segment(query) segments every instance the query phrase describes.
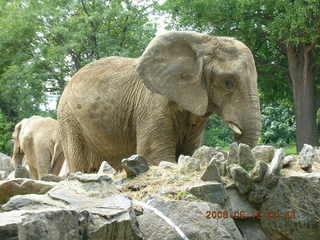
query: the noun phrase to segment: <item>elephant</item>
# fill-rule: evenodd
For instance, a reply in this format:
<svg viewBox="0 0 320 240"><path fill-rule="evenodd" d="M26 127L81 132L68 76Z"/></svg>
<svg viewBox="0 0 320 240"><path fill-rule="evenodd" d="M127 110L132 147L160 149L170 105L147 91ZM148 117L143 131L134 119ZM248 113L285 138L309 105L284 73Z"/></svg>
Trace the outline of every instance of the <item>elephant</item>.
<svg viewBox="0 0 320 240"><path fill-rule="evenodd" d="M31 178L35 179L39 179L48 174L53 174L58 175L64 161L64 155L58 133L58 129L59 125L57 120L48 117L32 116L32 117L23 119L18 123L16 125L12 137L14 142L12 158L12 161L16 169L23 166L23 160L25 160L26 165L29 167Z"/></svg>
<svg viewBox="0 0 320 240"><path fill-rule="evenodd" d="M176 31L162 34L155 37L149 44L141 56L137 58L130 58L113 56L97 60L81 68L71 79L67 84L58 104L58 119L63 149L71 172L79 171L86 172L96 172L104 159L117 170L122 169L120 160L133 154L142 155L150 164L155 165L162 161L176 162L180 154L191 155L202 142L202 133L211 114L217 114L225 121L234 132L236 141L255 146L261 131L261 119L260 106L257 87L257 74L253 56L249 48L242 42L233 38L213 36L195 32L182 32Z"/></svg>

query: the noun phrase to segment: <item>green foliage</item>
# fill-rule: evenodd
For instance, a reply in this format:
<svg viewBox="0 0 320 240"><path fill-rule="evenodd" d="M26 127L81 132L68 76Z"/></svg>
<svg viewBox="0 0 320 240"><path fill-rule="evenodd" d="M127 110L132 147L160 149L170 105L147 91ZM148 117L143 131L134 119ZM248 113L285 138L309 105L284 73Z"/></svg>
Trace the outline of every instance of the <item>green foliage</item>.
<svg viewBox="0 0 320 240"><path fill-rule="evenodd" d="M44 111L47 101L47 94L60 96L68 79L84 65L97 59L110 56L117 56L136 57L140 55L156 32L156 24L151 24L148 18L156 1L146 1L135 3L129 0L9 0L0 0L0 50L1 54L0 63L0 109L9 121L15 123L26 117L33 115L55 116L55 112Z"/></svg>
<svg viewBox="0 0 320 240"><path fill-rule="evenodd" d="M284 146L291 143L295 142L295 136L296 126L294 116L292 109L282 105L269 105L262 108L262 142L265 144L273 144L279 146Z"/></svg>
<svg viewBox="0 0 320 240"><path fill-rule="evenodd" d="M293 110L291 108L284 105L263 105L261 113L262 115L262 129L261 138L259 144L269 144L277 146L286 146L295 142L295 135L296 127ZM222 119L215 115L211 115L204 134L204 143L209 146L218 146L225 147L232 143L233 139L233 134L231 130L225 125ZM291 147L290 152L294 151L293 147Z"/></svg>
<svg viewBox="0 0 320 240"><path fill-rule="evenodd" d="M45 97L43 90L44 84L38 77L37 67L32 62L33 53L38 36L36 31L39 31L39 23L36 14L29 10L28 6L22 6L22 2L17 0L11 1L1 1L0 20L0 51L2 54L0 60L0 108L10 121L17 121L22 118L36 113L39 108L40 104L44 101Z"/></svg>
<svg viewBox="0 0 320 240"><path fill-rule="evenodd" d="M11 148L9 142L9 141L11 138L11 130L13 126L13 124L7 121L4 114L0 111L0 152L2 152L8 154L11 152Z"/></svg>
<svg viewBox="0 0 320 240"><path fill-rule="evenodd" d="M210 146L219 146L223 147L224 146L228 146L231 142L232 144L232 131L226 126L221 118L216 115L211 115L208 122L206 129L204 133L204 144Z"/></svg>
<svg viewBox="0 0 320 240"><path fill-rule="evenodd" d="M206 32L212 35L235 37L245 43L252 51L254 55L259 76L258 81L259 81L260 95L264 102L271 103L292 102L292 94L289 83L287 59L283 46L279 47L277 41L271 41L270 34L272 30L271 21L275 12L273 6L276 1L238 0L201 0L197 1L181 0L168 0L159 8L169 14L173 20L169 22L169 29L184 30L194 30L202 32Z"/></svg>

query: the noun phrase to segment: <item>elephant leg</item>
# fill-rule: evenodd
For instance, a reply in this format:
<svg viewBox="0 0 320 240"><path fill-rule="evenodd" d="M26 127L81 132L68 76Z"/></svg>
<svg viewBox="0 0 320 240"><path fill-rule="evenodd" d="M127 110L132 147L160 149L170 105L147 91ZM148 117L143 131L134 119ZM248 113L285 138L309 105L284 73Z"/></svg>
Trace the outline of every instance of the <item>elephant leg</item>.
<svg viewBox="0 0 320 240"><path fill-rule="evenodd" d="M50 167L51 159L51 155L49 150L47 149L37 149L35 152L37 161L38 177L38 179L40 179L44 176L49 174L51 171L51 165Z"/></svg>
<svg viewBox="0 0 320 240"><path fill-rule="evenodd" d="M38 179L37 161L36 156L34 150L34 145L33 140L31 141L32 140L28 141L24 144L25 157L24 155L25 164L28 165L30 171L30 175L32 179Z"/></svg>
<svg viewBox="0 0 320 240"><path fill-rule="evenodd" d="M79 171L84 172L88 172L89 165L88 152L86 141L82 135L82 131L77 120L73 118L72 114L69 112L70 110L66 104L64 109L60 112L59 116L60 120L59 122L60 126L59 131L59 137L60 137L64 155L65 155L65 160L68 164L70 173Z"/></svg>
<svg viewBox="0 0 320 240"><path fill-rule="evenodd" d="M61 145L56 143L54 146L53 157L52 155L51 164L51 168L52 174L57 175L59 175L61 169L64 162L64 156Z"/></svg>
<svg viewBox="0 0 320 240"><path fill-rule="evenodd" d="M144 126L138 131L137 144L137 154L142 155L147 161L153 165L158 165L162 161L167 161L176 163L176 138L174 132L170 127L165 121L163 124L158 125L159 123L155 126L152 123L148 126ZM164 126L161 128L158 126Z"/></svg>
<svg viewBox="0 0 320 240"><path fill-rule="evenodd" d="M25 156L26 164L28 165L30 173L31 178L34 179L39 179L38 174L37 167L34 163L33 165L33 161L35 161L34 157L29 155L28 155Z"/></svg>

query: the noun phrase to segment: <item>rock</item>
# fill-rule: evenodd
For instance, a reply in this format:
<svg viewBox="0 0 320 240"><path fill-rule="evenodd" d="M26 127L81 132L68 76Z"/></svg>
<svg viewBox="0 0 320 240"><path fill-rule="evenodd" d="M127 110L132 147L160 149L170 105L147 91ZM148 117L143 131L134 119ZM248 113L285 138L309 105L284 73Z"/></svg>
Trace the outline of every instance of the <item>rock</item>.
<svg viewBox="0 0 320 240"><path fill-rule="evenodd" d="M195 171L199 171L200 169L200 163L198 159L188 156L180 155L178 161L178 165L179 171L181 174L185 174L192 173Z"/></svg>
<svg viewBox="0 0 320 240"><path fill-rule="evenodd" d="M230 145L230 148L228 156L228 164L238 164L239 162L239 147L237 143L235 142Z"/></svg>
<svg viewBox="0 0 320 240"><path fill-rule="evenodd" d="M301 174L285 177L281 177L275 189L267 201L262 204L261 211L265 216L261 217L261 226L270 239L296 239L311 240L320 239L320 223L319 218L320 214L320 210L319 206L320 202L320 193L319 189L320 183L320 173Z"/></svg>
<svg viewBox="0 0 320 240"><path fill-rule="evenodd" d="M268 163L272 161L274 154L275 150L273 146L265 145L259 145L255 147L252 150L253 157L257 160L255 161L263 161Z"/></svg>
<svg viewBox="0 0 320 240"><path fill-rule="evenodd" d="M36 180L26 179L13 179L15 180L0 181L0 204L3 204L8 201L10 197L17 195L36 193L39 194L43 194L47 192L55 186L56 186L56 183L40 181Z"/></svg>
<svg viewBox="0 0 320 240"><path fill-rule="evenodd" d="M274 156L272 160L270 165L270 169L271 173L275 174L276 175L280 175L281 170L283 167L283 160L285 156L285 153L283 149L281 148L276 150L275 151Z"/></svg>
<svg viewBox="0 0 320 240"><path fill-rule="evenodd" d="M254 219L235 219L236 224L241 232L244 238L244 239L251 240L269 240L266 235L263 231L260 224L259 220L252 218Z"/></svg>
<svg viewBox="0 0 320 240"><path fill-rule="evenodd" d="M64 240L83 239L86 234L85 224L81 224L81 220L85 218L84 213L79 213L75 211L69 210L52 210L54 211L39 212L31 212L23 214L21 222L18 226L18 232L19 240L41 240L45 239L47 240L66 239Z"/></svg>
<svg viewBox="0 0 320 240"><path fill-rule="evenodd" d="M250 192L248 196L248 201L251 203L258 205L262 204L267 198L270 192L264 185L260 184L254 184L251 191Z"/></svg>
<svg viewBox="0 0 320 240"><path fill-rule="evenodd" d="M42 182L43 181L56 182L64 181L63 180L65 179L62 177L51 174L47 174L49 175L45 175L41 177Z"/></svg>
<svg viewBox="0 0 320 240"><path fill-rule="evenodd" d="M262 182L265 175L269 170L269 165L264 161L259 160L256 165L254 169L250 172L250 176L253 181L256 182Z"/></svg>
<svg viewBox="0 0 320 240"><path fill-rule="evenodd" d="M235 165L231 165L229 170L233 180L237 188L241 194L245 194L249 192L252 188L252 181L249 176L249 175L242 167Z"/></svg>
<svg viewBox="0 0 320 240"><path fill-rule="evenodd" d="M64 161L58 176L63 177L67 177L69 175L70 171L69 169L67 160Z"/></svg>
<svg viewBox="0 0 320 240"><path fill-rule="evenodd" d="M55 184L54 188L44 195L31 194L12 197L2 208L6 212L0 212L0 237L9 236L6 239L28 240L47 239L102 240L100 239L121 240L125 239L132 240L142 239L142 234L138 227L134 211L131 201L128 197L121 195L112 182L111 178L106 175L76 173L69 176L67 180Z"/></svg>
<svg viewBox="0 0 320 240"><path fill-rule="evenodd" d="M248 196L248 201L254 204L256 204L256 206L260 206L263 202L267 200L274 189L277 185L280 176L273 173L272 174L270 170L265 173L262 182L255 182L252 186L252 188Z"/></svg>
<svg viewBox="0 0 320 240"><path fill-rule="evenodd" d="M193 154L192 157L198 159L200 163L200 167L206 167L209 163L212 158L216 153L217 151L212 147L204 146L202 146L196 150Z"/></svg>
<svg viewBox="0 0 320 240"><path fill-rule="evenodd" d="M5 171L0 170L0 180L5 179L7 176L7 172Z"/></svg>
<svg viewBox="0 0 320 240"><path fill-rule="evenodd" d="M227 172L226 169L227 165L228 153L226 152L217 152L212 158L210 161L214 160L215 164L219 171L220 176L226 176Z"/></svg>
<svg viewBox="0 0 320 240"><path fill-rule="evenodd" d="M0 152L0 169L3 170L11 169L12 171L13 167L11 164L11 158L5 154Z"/></svg>
<svg viewBox="0 0 320 240"><path fill-rule="evenodd" d="M219 172L220 176L226 176L227 174L227 163L226 159L225 161L216 161L213 157L213 159L215 162L215 164Z"/></svg>
<svg viewBox="0 0 320 240"><path fill-rule="evenodd" d="M98 174L106 174L106 175L110 174L112 175L116 173L116 171L113 167L112 169L112 166L105 161L103 161L100 166L99 171L98 169Z"/></svg>
<svg viewBox="0 0 320 240"><path fill-rule="evenodd" d="M176 193L180 191L181 193L181 189L177 187L168 186L170 187L165 186L167 187L163 187L158 190L157 193L158 194L161 196L174 195L178 194Z"/></svg>
<svg viewBox="0 0 320 240"><path fill-rule="evenodd" d="M311 146L305 143L300 153L299 154L298 163L303 170L309 172L313 171L312 170L312 165L314 161L315 161L317 156L314 148Z"/></svg>
<svg viewBox="0 0 320 240"><path fill-rule="evenodd" d="M201 175L201 180L204 181L215 181L222 182L222 180L218 169L215 163L216 162L214 158L210 161L210 162L208 166L202 176Z"/></svg>
<svg viewBox="0 0 320 240"><path fill-rule="evenodd" d="M320 163L320 147L318 146L319 147L314 147L316 155L315 161L319 163Z"/></svg>
<svg viewBox="0 0 320 240"><path fill-rule="evenodd" d="M242 210L246 217L253 217L256 215L257 211L257 209L249 203L247 199L242 195L240 195L238 191L234 188L228 188L226 191L230 202L231 208L232 213L236 214L240 214Z"/></svg>
<svg viewBox="0 0 320 240"><path fill-rule="evenodd" d="M292 164L298 161L298 155L288 155L284 157L283 162L283 168L286 167L288 167Z"/></svg>
<svg viewBox="0 0 320 240"><path fill-rule="evenodd" d="M170 162L165 161L161 161L159 164L159 167L165 169L173 169L177 168L177 164Z"/></svg>
<svg viewBox="0 0 320 240"><path fill-rule="evenodd" d="M213 155L217 158L219 158L221 161L222 159L220 159L221 158L216 156L221 153L223 156L223 162L224 160L225 162L228 158L228 152L226 151L221 147L215 147L214 149L216 150L216 154Z"/></svg>
<svg viewBox="0 0 320 240"><path fill-rule="evenodd" d="M135 184L130 184L126 187L132 191L140 191L142 189L147 187L147 184L145 183L133 183Z"/></svg>
<svg viewBox="0 0 320 240"><path fill-rule="evenodd" d="M245 144L240 143L239 148L239 165L241 166L245 169L249 171L250 170L254 168L256 162L255 161L251 152L251 150L249 146Z"/></svg>
<svg viewBox="0 0 320 240"><path fill-rule="evenodd" d="M192 186L187 189L187 191L191 193L191 194L204 201L214 203L221 204L219 205L224 206L227 199L227 196L224 187L222 183L212 182L210 183L205 183Z"/></svg>
<svg viewBox="0 0 320 240"><path fill-rule="evenodd" d="M26 167L22 166L19 166L15 168L14 173L14 178L31 178L30 174Z"/></svg>
<svg viewBox="0 0 320 240"><path fill-rule="evenodd" d="M146 161L142 156L138 155L132 155L132 156L126 159L124 159L120 162L122 162L122 166L126 172L127 173L127 177L134 177L145 172L149 170L149 167L147 162Z"/></svg>
<svg viewBox="0 0 320 240"><path fill-rule="evenodd" d="M206 218L206 216L210 216L213 212L219 213L225 211L217 204L202 202L176 201L168 201L153 199L147 204L158 210L167 217L191 240L195 239L200 240L210 240L208 239L223 240L229 239L236 240L243 240L243 239L232 218ZM152 211L146 208L143 215L137 217L141 231L145 234L145 239L152 240L173 240L182 239L180 235L176 232L174 228Z"/></svg>
<svg viewBox="0 0 320 240"><path fill-rule="evenodd" d="M105 175L76 173L70 175L67 180L58 183L58 185L49 191L48 194L52 199L59 200L69 204L70 205L78 206L83 202L89 202L92 197L96 199L100 199L108 197L119 194L119 192L109 176Z"/></svg>
<svg viewBox="0 0 320 240"><path fill-rule="evenodd" d="M15 171L13 170L14 171L10 172L6 179L7 180L11 180L15 179Z"/></svg>
<svg viewBox="0 0 320 240"><path fill-rule="evenodd" d="M0 152L0 170L2 173L0 176L0 180L3 179L4 179L8 176L10 172L14 170L13 166L11 164L11 158L8 156Z"/></svg>

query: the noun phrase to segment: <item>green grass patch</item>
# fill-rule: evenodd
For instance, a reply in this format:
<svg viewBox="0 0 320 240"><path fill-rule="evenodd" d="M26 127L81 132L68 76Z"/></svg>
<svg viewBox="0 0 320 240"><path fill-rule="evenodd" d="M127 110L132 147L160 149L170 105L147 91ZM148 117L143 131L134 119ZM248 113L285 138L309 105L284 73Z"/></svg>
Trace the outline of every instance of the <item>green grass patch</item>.
<svg viewBox="0 0 320 240"><path fill-rule="evenodd" d="M295 144L291 144L291 145L284 146L283 148L286 153L286 155L294 154L298 154L297 153L296 145Z"/></svg>
<svg viewBox="0 0 320 240"><path fill-rule="evenodd" d="M292 144L284 146L280 147L275 145L273 145L275 149L279 148L283 148L286 154L287 155L294 154L298 154L296 148L296 144ZM223 150L228 151L230 150L230 147L229 146L225 146L224 145Z"/></svg>

